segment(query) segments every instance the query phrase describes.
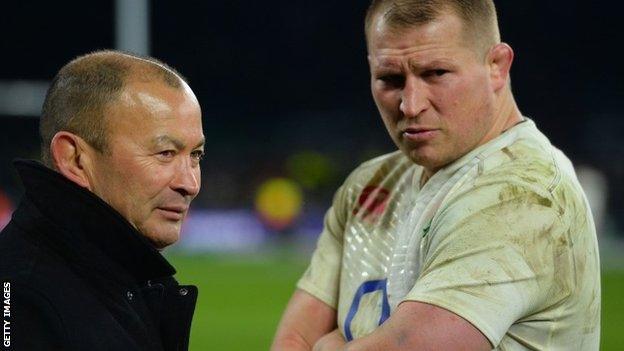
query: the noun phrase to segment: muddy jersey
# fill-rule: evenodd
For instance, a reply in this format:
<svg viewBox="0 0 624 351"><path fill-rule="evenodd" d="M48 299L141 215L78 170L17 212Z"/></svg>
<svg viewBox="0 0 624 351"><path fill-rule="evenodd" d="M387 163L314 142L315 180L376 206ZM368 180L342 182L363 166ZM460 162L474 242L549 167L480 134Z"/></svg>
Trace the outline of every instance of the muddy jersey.
<svg viewBox="0 0 624 351"><path fill-rule="evenodd" d="M435 173L421 189L419 184L423 170L398 151L364 163L353 172L337 192L325 217L324 228L309 266L297 286L323 301L337 310L338 325L347 340L367 335L390 316L398 304L404 301L420 301L447 309L469 321L485 335L496 350L598 350L600 329L600 282L599 261L595 228L589 207L569 160L540 133L533 122L528 119Z"/></svg>

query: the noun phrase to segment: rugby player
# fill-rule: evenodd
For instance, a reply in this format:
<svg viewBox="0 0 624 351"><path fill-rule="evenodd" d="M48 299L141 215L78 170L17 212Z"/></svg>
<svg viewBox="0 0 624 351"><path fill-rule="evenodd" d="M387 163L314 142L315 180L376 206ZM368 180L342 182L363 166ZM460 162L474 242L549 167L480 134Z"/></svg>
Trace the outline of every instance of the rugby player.
<svg viewBox="0 0 624 351"><path fill-rule="evenodd" d="M600 275L596 234L591 212L569 159L540 132L533 121L520 112L512 94L509 74L514 55L510 46L500 41L495 7L491 0L374 0L368 10L365 27L373 97L385 126L399 150L364 163L350 175L335 196L309 267L304 273L277 329L272 351L293 350L598 350L600 329Z"/></svg>

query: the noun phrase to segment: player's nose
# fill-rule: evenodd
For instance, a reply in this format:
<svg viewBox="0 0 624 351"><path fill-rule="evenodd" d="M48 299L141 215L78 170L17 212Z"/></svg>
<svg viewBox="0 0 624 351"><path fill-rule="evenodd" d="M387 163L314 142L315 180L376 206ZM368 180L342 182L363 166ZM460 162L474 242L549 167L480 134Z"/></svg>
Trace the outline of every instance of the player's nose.
<svg viewBox="0 0 624 351"><path fill-rule="evenodd" d="M415 118L430 106L426 85L414 77L408 77L403 88L401 96L400 110L406 118Z"/></svg>

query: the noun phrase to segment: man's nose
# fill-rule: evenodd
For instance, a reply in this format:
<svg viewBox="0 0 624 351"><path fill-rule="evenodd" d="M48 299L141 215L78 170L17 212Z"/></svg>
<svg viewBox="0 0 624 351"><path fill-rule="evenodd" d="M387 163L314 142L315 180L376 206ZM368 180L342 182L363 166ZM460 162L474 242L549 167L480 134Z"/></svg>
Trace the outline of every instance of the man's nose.
<svg viewBox="0 0 624 351"><path fill-rule="evenodd" d="M427 94L427 90L424 83L419 81L416 77L408 77L405 82L402 92L401 97L400 110L406 118L413 118L418 116L429 107L430 103Z"/></svg>
<svg viewBox="0 0 624 351"><path fill-rule="evenodd" d="M188 195L194 197L198 194L201 184L201 176L200 167L198 164L194 164L190 157L189 158L181 161L171 184L173 189L185 196Z"/></svg>

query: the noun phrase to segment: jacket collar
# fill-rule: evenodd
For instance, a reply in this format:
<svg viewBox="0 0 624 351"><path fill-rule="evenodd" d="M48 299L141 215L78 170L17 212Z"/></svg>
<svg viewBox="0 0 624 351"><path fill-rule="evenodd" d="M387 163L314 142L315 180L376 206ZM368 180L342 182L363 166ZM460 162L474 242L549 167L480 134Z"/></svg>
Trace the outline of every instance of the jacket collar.
<svg viewBox="0 0 624 351"><path fill-rule="evenodd" d="M64 251L69 250L73 254L88 255L88 252L78 252L88 247L94 247L132 276L138 282L174 275L176 271L159 252L119 213L93 193L70 181L60 174L35 161L23 160L15 160L14 164L26 190L25 196L41 214L40 218L47 219L57 230L40 230L47 235L56 235L45 239L61 246Z"/></svg>

